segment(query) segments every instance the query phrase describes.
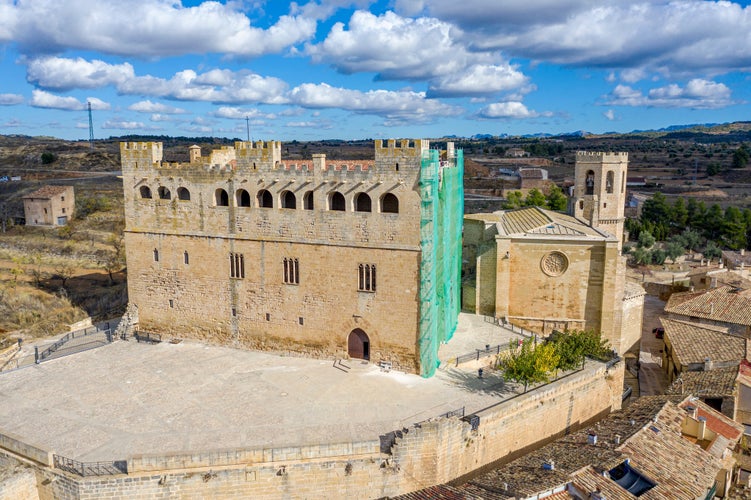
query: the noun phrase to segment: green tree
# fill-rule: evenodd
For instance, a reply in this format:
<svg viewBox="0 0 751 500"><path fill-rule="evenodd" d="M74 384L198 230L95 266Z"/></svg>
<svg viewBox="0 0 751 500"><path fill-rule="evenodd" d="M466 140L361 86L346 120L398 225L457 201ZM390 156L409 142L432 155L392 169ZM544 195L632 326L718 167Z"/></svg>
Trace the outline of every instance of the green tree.
<svg viewBox="0 0 751 500"><path fill-rule="evenodd" d="M732 159L732 168L744 168L748 164L749 160L749 152L745 144L743 144L734 151Z"/></svg>
<svg viewBox="0 0 751 500"><path fill-rule="evenodd" d="M55 162L57 158L56 155L50 152L46 152L42 153L41 158L42 164L50 164Z"/></svg>
<svg viewBox="0 0 751 500"><path fill-rule="evenodd" d="M719 174L721 171L721 167L719 163L717 162L713 162L706 166L706 172L708 176L713 176Z"/></svg>
<svg viewBox="0 0 751 500"><path fill-rule="evenodd" d="M520 191L515 191L508 193L506 197L506 201L502 204L505 209L514 209L519 208L524 205L523 196Z"/></svg>
<svg viewBox="0 0 751 500"><path fill-rule="evenodd" d="M559 359L552 344L542 344L535 346L533 339L525 339L519 347L514 340L510 342L508 355L501 360L500 365L504 372L505 378L524 384L524 391L526 392L528 385L548 381L552 372L557 366Z"/></svg>
<svg viewBox="0 0 751 500"><path fill-rule="evenodd" d="M678 197L674 202L671 211L671 220L673 227L681 230L685 228L688 222L688 211L685 204L683 197Z"/></svg>
<svg viewBox="0 0 751 500"><path fill-rule="evenodd" d="M665 246L665 250L666 258L668 258L674 263L676 263L677 258L685 253L685 247L677 241L669 241Z"/></svg>
<svg viewBox="0 0 751 500"><path fill-rule="evenodd" d="M542 192L535 188L532 188L529 192L524 202L524 206L534 206L543 207L543 208L547 206L547 200L545 196Z"/></svg>
<svg viewBox="0 0 751 500"><path fill-rule="evenodd" d="M664 264L666 257L666 252L660 248L656 248L651 251L651 259L652 263L660 265Z"/></svg>
<svg viewBox="0 0 751 500"><path fill-rule="evenodd" d="M718 245L713 241L708 241L703 252L704 258L711 260L716 258L718 259L722 256L722 252Z"/></svg>
<svg viewBox="0 0 751 500"><path fill-rule="evenodd" d="M652 256L650 250L643 248L637 246L631 254L634 262L640 265L647 265L651 263Z"/></svg>
<svg viewBox="0 0 751 500"><path fill-rule="evenodd" d="M579 367L587 356L603 359L607 355L610 350L607 340L603 340L600 335L593 330L573 330L565 332L557 332L551 336L550 340L554 346L559 358L557 368L563 370L573 369Z"/></svg>
<svg viewBox="0 0 751 500"><path fill-rule="evenodd" d="M562 211L566 210L567 206L567 199L563 192L561 188L554 184L547 196L547 207L551 210L558 211Z"/></svg>
<svg viewBox="0 0 751 500"><path fill-rule="evenodd" d="M655 224L668 224L671 220L671 208L667 201L666 197L660 192L656 192L651 199L645 200L643 207L641 217L642 222L649 221Z"/></svg>
<svg viewBox="0 0 751 500"><path fill-rule="evenodd" d="M638 243L638 247L648 249L652 247L655 243L655 239L649 231L644 230L639 234Z"/></svg>

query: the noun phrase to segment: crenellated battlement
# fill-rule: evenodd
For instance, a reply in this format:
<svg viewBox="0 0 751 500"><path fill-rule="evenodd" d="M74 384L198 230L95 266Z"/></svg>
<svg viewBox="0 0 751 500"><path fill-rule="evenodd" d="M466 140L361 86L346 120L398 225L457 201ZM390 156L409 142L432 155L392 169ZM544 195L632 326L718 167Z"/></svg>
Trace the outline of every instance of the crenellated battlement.
<svg viewBox="0 0 751 500"><path fill-rule="evenodd" d="M163 155L163 144L160 142L121 142L120 147L121 159L123 168L130 167L134 167L150 165L162 161Z"/></svg>
<svg viewBox="0 0 751 500"><path fill-rule="evenodd" d="M430 142L429 140L421 139L403 139L399 140L391 139L385 140L376 140L375 145L376 157L380 154L392 156L396 154L399 154L412 156L416 154L421 155L429 150Z"/></svg>
<svg viewBox="0 0 751 500"><path fill-rule="evenodd" d="M591 162L628 162L628 152L603 152L581 151L577 151L576 156L576 161Z"/></svg>

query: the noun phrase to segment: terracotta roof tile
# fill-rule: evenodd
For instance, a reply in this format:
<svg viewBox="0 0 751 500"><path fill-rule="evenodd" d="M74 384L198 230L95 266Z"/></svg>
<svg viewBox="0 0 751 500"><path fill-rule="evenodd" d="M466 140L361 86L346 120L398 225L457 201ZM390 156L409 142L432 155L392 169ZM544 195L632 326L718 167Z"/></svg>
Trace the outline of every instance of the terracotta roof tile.
<svg viewBox="0 0 751 500"><path fill-rule="evenodd" d="M679 376L665 392L667 394L678 394L691 395L705 397L728 397L734 394L735 381L738 374L738 368L734 366L713 369L708 371L684 371Z"/></svg>
<svg viewBox="0 0 751 500"><path fill-rule="evenodd" d="M46 199L55 196L61 195L73 187L71 186L65 186L47 185L49 186L44 186L28 195L23 197L24 199L33 198L39 198Z"/></svg>
<svg viewBox="0 0 751 500"><path fill-rule="evenodd" d="M742 325L751 325L751 300L747 291L743 291L728 285L697 292L686 292L672 294L665 307L665 312L670 313Z"/></svg>
<svg viewBox="0 0 751 500"><path fill-rule="evenodd" d="M682 366L686 366L690 364L703 363L707 357L716 363L738 362L745 357L746 349L746 339L728 333L726 328L703 325L683 321L660 318L665 330L665 341L671 345L675 356Z"/></svg>

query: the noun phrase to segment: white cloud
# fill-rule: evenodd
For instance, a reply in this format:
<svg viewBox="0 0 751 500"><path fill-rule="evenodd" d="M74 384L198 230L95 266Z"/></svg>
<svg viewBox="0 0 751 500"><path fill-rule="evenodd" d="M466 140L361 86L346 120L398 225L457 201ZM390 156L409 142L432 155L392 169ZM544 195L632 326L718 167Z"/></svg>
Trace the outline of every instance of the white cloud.
<svg viewBox="0 0 751 500"><path fill-rule="evenodd" d="M173 114L183 114L188 112L184 109L167 105L160 103L146 100L137 102L129 106L128 109L134 111L144 113Z"/></svg>
<svg viewBox="0 0 751 500"><path fill-rule="evenodd" d="M108 110L112 107L110 104L98 98L94 97L87 97L86 102L91 104L91 110Z"/></svg>
<svg viewBox="0 0 751 500"><path fill-rule="evenodd" d="M26 53L49 53L72 49L80 49L112 54L141 57L212 53L246 56L257 56L282 51L315 35L316 19L302 17L280 16L275 24L265 29L253 27L250 18L240 11L243 2L227 2L205 1L195 6L185 7L179 2L160 0L130 0L126 2L93 0L78 0L74 2L62 2L54 0L27 0L23 2L4 2L0 7L0 41L16 41Z"/></svg>
<svg viewBox="0 0 751 500"><path fill-rule="evenodd" d="M27 81L35 84L42 88L60 90L69 90L77 88L98 88L110 85L116 86L125 81L134 78L135 74L132 66L128 63L113 65L100 60L88 61L80 57L75 59L56 57L40 57L30 61L27 66Z"/></svg>
<svg viewBox="0 0 751 500"><path fill-rule="evenodd" d="M682 107L700 109L713 109L725 107L735 103L731 98L732 91L725 84L701 79L691 79L684 87L674 84L652 89L645 95L640 90L624 85L617 85L606 100L608 105L637 106L644 106L669 108Z"/></svg>
<svg viewBox="0 0 751 500"><path fill-rule="evenodd" d="M73 97L65 97L56 95L40 90L36 89L32 91L32 98L29 104L34 107L67 110L83 110L86 106L77 99Z"/></svg>
<svg viewBox="0 0 751 500"><path fill-rule="evenodd" d="M332 128L331 124L324 124L320 122L312 121L299 121L297 122L289 122L285 124L285 127L296 128L305 128L326 129L330 129Z"/></svg>
<svg viewBox="0 0 751 500"><path fill-rule="evenodd" d="M275 119L277 114L269 113L263 113L256 109L245 109L236 107L222 106L217 109L217 110L211 114L219 118L238 119L252 118L256 119L260 118L269 119Z"/></svg>
<svg viewBox="0 0 751 500"><path fill-rule="evenodd" d="M503 102L493 103L480 110L478 115L484 118L499 119L497 118L508 119L525 119L541 117L547 117L552 116L551 112L540 113L528 109L522 102L516 101L507 101Z"/></svg>
<svg viewBox="0 0 751 500"><path fill-rule="evenodd" d="M428 91L428 96L454 96L485 95L519 88L525 85L528 79L525 75L509 65L474 65L464 70L439 78L432 82Z"/></svg>
<svg viewBox="0 0 751 500"><path fill-rule="evenodd" d="M128 121L117 119L112 119L104 122L102 126L103 129L118 129L127 130L146 129L144 123L135 121Z"/></svg>
<svg viewBox="0 0 751 500"><path fill-rule="evenodd" d="M0 105L10 106L11 105L15 105L23 103L24 99L23 95L16 94L7 93L3 94L0 94Z"/></svg>
<svg viewBox="0 0 751 500"><path fill-rule="evenodd" d="M434 99L427 99L424 93L405 91L399 91L373 90L365 92L356 90L333 87L327 84L313 84L307 83L297 87L290 92L290 100L295 104L308 108L338 108L362 114L372 114L384 116L393 122L411 121L430 121L439 116L450 116L462 113L459 108L453 107Z"/></svg>
<svg viewBox="0 0 751 500"><path fill-rule="evenodd" d="M616 118L616 116L614 110L610 109L606 111L602 114L610 121L614 121Z"/></svg>
<svg viewBox="0 0 751 500"><path fill-rule="evenodd" d="M454 74L471 65L497 62L498 57L488 53L471 53L462 45L455 42L454 38L456 29L448 23L430 18L413 19L401 17L392 12L377 16L369 12L357 11L352 15L347 30L343 23L336 23L322 43L308 46L307 51L315 61L331 64L343 73L364 72L377 72L380 79L426 79Z"/></svg>

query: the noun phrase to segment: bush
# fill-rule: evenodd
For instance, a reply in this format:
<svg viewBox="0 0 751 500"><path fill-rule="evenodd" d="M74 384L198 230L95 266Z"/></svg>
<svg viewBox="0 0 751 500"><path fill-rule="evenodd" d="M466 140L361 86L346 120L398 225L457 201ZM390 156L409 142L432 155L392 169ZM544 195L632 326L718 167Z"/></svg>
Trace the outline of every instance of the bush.
<svg viewBox="0 0 751 500"><path fill-rule="evenodd" d="M57 159L56 155L50 152L46 152L42 153L41 158L42 164L50 164L54 163Z"/></svg>

